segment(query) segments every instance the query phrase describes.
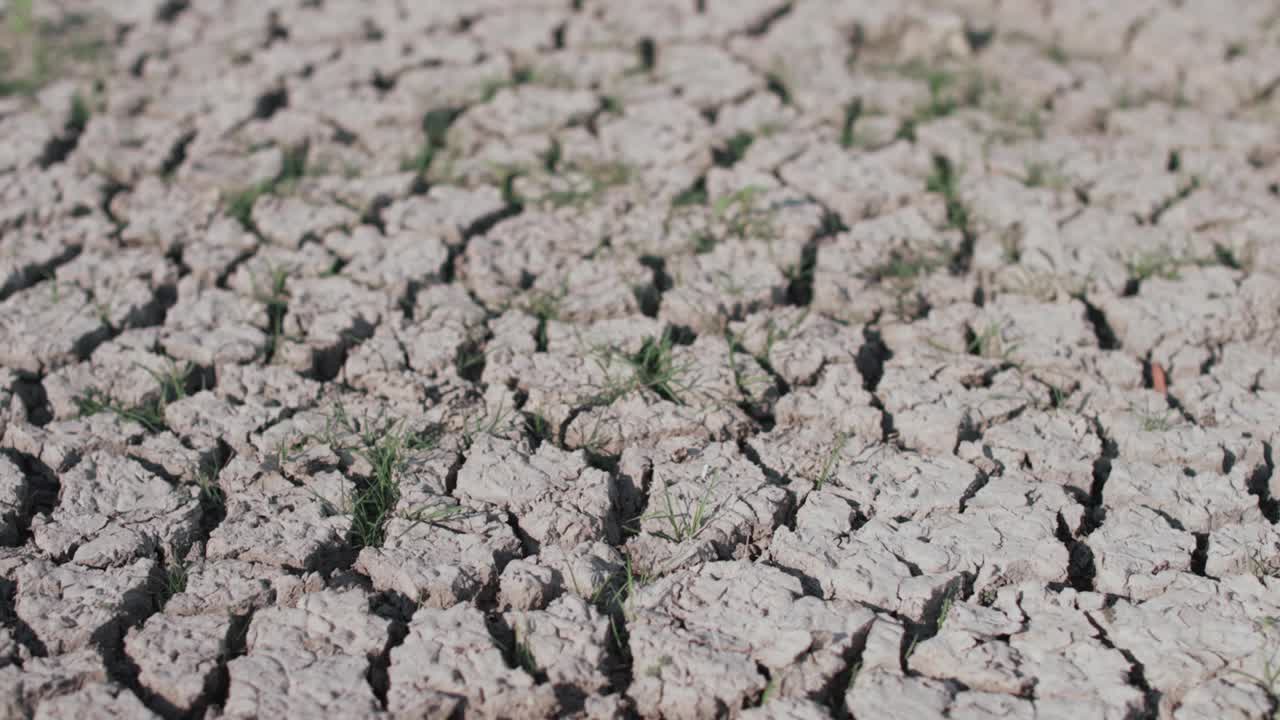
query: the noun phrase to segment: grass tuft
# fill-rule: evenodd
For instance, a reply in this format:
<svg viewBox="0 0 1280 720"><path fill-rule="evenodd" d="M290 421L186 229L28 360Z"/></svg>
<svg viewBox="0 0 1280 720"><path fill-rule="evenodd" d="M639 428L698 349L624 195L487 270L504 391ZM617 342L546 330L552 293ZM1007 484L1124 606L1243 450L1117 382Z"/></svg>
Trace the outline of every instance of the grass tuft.
<svg viewBox="0 0 1280 720"><path fill-rule="evenodd" d="M970 225L970 220L968 210L959 197L957 172L949 159L943 156L935 156L933 160L933 171L926 181L926 191L939 194L943 197L945 202L948 227L967 233Z"/></svg>
<svg viewBox="0 0 1280 720"><path fill-rule="evenodd" d="M434 443L435 437L412 432L395 422L385 426L365 428L360 434L361 446L354 450L372 466L372 475L367 485L352 498L351 507L352 524L351 533L354 544L358 547L380 547L385 539L385 525L399 499L399 478L407 462L407 452L428 449ZM414 520L432 522L443 518L444 510L437 508L419 509L414 512Z"/></svg>
<svg viewBox="0 0 1280 720"><path fill-rule="evenodd" d="M614 383L606 394L606 400L610 402L630 392L646 389L675 404L684 404L681 396L692 387L685 381L690 368L689 364L676 362L674 355L674 340L669 332L665 332L659 337L646 339L636 354L626 355L613 350L606 351L609 359L620 358L629 370L628 377Z"/></svg>
<svg viewBox="0 0 1280 720"><path fill-rule="evenodd" d="M163 577L159 578L159 587L153 591L153 595L157 597L162 606L175 596L185 591L187 587L189 572L187 562L180 560L174 560L166 566Z"/></svg>
<svg viewBox="0 0 1280 720"><path fill-rule="evenodd" d="M146 368L158 384L158 391L148 400L136 406L125 406L105 392L91 388L75 399L81 418L103 412L111 412L123 419L141 424L148 432L156 433L167 429L165 418L165 409L168 404L187 395L187 384L194 366L189 363L180 367L172 363L167 370L159 372Z"/></svg>
<svg viewBox="0 0 1280 720"><path fill-rule="evenodd" d="M231 192L227 199L226 208L227 215L235 219L248 231L253 231L252 211L258 199L264 195L283 194L291 192L306 173L309 148L306 143L284 150L279 173L274 178Z"/></svg>
<svg viewBox="0 0 1280 720"><path fill-rule="evenodd" d="M825 485L830 479L835 471L837 462L847 445L850 436L844 432L839 432L836 437L836 441L832 449L825 459L819 475L815 480L814 485L814 490L822 490Z"/></svg>
<svg viewBox="0 0 1280 720"><path fill-rule="evenodd" d="M264 350L264 362L270 364L284 339L284 320L288 307L289 294L287 286L291 269L284 266L269 267L267 282L259 284L256 274L251 277L253 297L266 306L268 317L268 335L267 344Z"/></svg>
<svg viewBox="0 0 1280 720"><path fill-rule="evenodd" d="M335 405L322 434L312 437L337 450L349 451L369 464L370 470L362 485L346 500L345 507L331 509L335 512L350 515L352 523L348 538L354 548L379 547L385 542L386 524L400 501L400 479L409 463L411 453L429 449L435 446L439 436L433 431L414 431L402 421L365 418L361 420L350 417L341 403ZM461 507L445 504L433 504L403 511L400 516L415 524L440 522L461 514Z"/></svg>
<svg viewBox="0 0 1280 720"><path fill-rule="evenodd" d="M686 498L677 503L671 492L669 484L663 487L663 510L641 516L638 521L655 520L665 522L669 528L669 532L664 530L653 534L677 544L696 538L708 525L718 509L711 503L716 483L708 481L709 468L704 467L700 481L704 483L703 492L696 498Z"/></svg>

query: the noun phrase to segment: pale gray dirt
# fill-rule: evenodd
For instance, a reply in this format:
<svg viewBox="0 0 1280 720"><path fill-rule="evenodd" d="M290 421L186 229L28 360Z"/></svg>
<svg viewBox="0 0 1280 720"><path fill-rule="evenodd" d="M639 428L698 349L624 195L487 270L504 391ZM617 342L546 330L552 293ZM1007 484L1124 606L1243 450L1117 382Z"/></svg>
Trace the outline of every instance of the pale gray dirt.
<svg viewBox="0 0 1280 720"><path fill-rule="evenodd" d="M105 0L0 2L0 718L882 718L1257 719L1280 713L1280 479L1275 469L1280 402L1280 10L1272 0L1013 1L1009 0Z"/></svg>

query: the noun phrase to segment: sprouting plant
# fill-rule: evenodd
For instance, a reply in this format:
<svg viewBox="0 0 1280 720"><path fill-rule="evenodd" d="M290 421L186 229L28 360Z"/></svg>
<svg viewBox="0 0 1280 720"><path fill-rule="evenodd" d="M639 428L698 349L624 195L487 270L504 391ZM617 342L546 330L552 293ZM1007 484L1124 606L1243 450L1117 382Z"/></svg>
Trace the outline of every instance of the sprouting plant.
<svg viewBox="0 0 1280 720"><path fill-rule="evenodd" d="M612 601L617 599L617 590L611 587L611 578L588 587L584 587L578 580L572 567L568 567L570 583L574 593L588 602L588 603L606 610L603 604L608 597Z"/></svg>
<svg viewBox="0 0 1280 720"><path fill-rule="evenodd" d="M644 389L653 392L664 399L677 404L684 404L681 396L692 388L687 378L691 368L689 364L676 361L674 353L674 340L669 332L665 332L659 337L646 339L635 354L628 355L611 348L604 349L600 361L605 369L613 359L620 359L629 372L624 378L612 378L600 401L607 404L628 393Z"/></svg>
<svg viewBox="0 0 1280 720"><path fill-rule="evenodd" d="M855 98L845 105L843 115L840 137L840 144L842 147L849 148L855 144L855 126L857 121L863 112L863 106L861 98Z"/></svg>
<svg viewBox="0 0 1280 720"><path fill-rule="evenodd" d="M635 571L630 557L626 557L621 581L611 595L611 603L614 607L618 608L626 619L631 619L631 604L640 588L649 583L653 579L649 575Z"/></svg>
<svg viewBox="0 0 1280 720"><path fill-rule="evenodd" d="M528 637L528 629L515 628L514 633L514 655L519 666L531 676L536 676L541 672Z"/></svg>
<svg viewBox="0 0 1280 720"><path fill-rule="evenodd" d="M283 151L280 169L275 177L231 192L227 200L226 211L229 216L235 219L247 230L253 230L252 211L258 199L264 195L285 193L291 191L306 173L309 145L303 144L287 148Z"/></svg>
<svg viewBox="0 0 1280 720"><path fill-rule="evenodd" d="M401 171L413 171L421 175L425 175L433 160L445 145L447 131L459 114L459 110L452 108L437 108L429 111L424 115L422 123L423 141L418 151L412 156L403 160L401 164Z"/></svg>
<svg viewBox="0 0 1280 720"><path fill-rule="evenodd" d="M918 632L911 633L911 638L904 652L903 656L904 660L910 658L914 653L921 638L921 634Z"/></svg>
<svg viewBox="0 0 1280 720"><path fill-rule="evenodd" d="M91 115L91 110L87 102L81 93L77 92L72 95L70 103L68 118L66 125L68 130L78 133L84 130L87 125Z"/></svg>
<svg viewBox="0 0 1280 720"><path fill-rule="evenodd" d="M188 568L185 561L175 560L167 565L159 593L161 602L166 602L176 595L185 591L188 583Z"/></svg>
<svg viewBox="0 0 1280 720"><path fill-rule="evenodd" d="M1131 408L1140 421L1140 425L1143 431L1150 432L1163 432L1173 428L1173 421L1168 410L1158 412L1151 410L1141 410Z"/></svg>
<svg viewBox="0 0 1280 720"><path fill-rule="evenodd" d="M1063 407L1070 392L1057 385L1050 385L1051 403L1052 407L1057 408Z"/></svg>
<svg viewBox="0 0 1280 720"><path fill-rule="evenodd" d="M777 695L779 687L778 679L775 677L770 677L768 682L759 699L758 706L764 706Z"/></svg>
<svg viewBox="0 0 1280 720"><path fill-rule="evenodd" d="M910 63L901 69L907 76L922 80L926 83L928 94L927 100L915 108L912 113L903 123L897 134L899 139L915 140L915 128L925 122L950 115L963 106L978 106L987 88L987 81L978 73L969 73L964 81L950 70L923 66L918 63Z"/></svg>
<svg viewBox="0 0 1280 720"><path fill-rule="evenodd" d="M402 425L394 422L382 427L368 427L360 433L360 446L355 451L371 465L371 476L364 488L355 494L351 503L352 526L351 531L354 542L358 547L378 547L385 540L385 524L399 499L399 476L405 465L407 452L425 449L435 442L434 436L409 430Z"/></svg>
<svg viewBox="0 0 1280 720"><path fill-rule="evenodd" d="M284 338L284 319L288 306L289 294L287 286L292 269L283 265L269 267L267 281L260 284L256 272L250 276L254 299L265 304L268 316L268 335L267 344L264 350L265 362L270 363Z"/></svg>
<svg viewBox="0 0 1280 720"><path fill-rule="evenodd" d="M765 238L772 237L774 230L770 213L757 207L756 199L763 191L759 186L746 186L717 200L712 208L718 220L724 224L726 236L740 239Z"/></svg>
<svg viewBox="0 0 1280 720"><path fill-rule="evenodd" d="M445 502L439 502L420 506L399 513L398 516L411 522L410 527L419 524L436 525L450 520L461 519L469 513L462 506Z"/></svg>
<svg viewBox="0 0 1280 720"><path fill-rule="evenodd" d="M571 172L562 173L561 179L567 186L550 190L535 198L530 198L532 202L545 203L555 207L579 206L596 197L610 188L626 184L632 176L632 167L622 163L614 162L574 167Z"/></svg>
<svg viewBox="0 0 1280 720"><path fill-rule="evenodd" d="M1066 177L1047 163L1039 161L1027 162L1025 174L1022 180L1027 187L1038 188L1042 187L1057 190L1062 190L1069 184Z"/></svg>
<svg viewBox="0 0 1280 720"><path fill-rule="evenodd" d="M225 506L225 493L217 481L218 469L211 464L203 464L195 473L194 478L199 491L199 496L201 503L208 507L220 508Z"/></svg>
<svg viewBox="0 0 1280 720"><path fill-rule="evenodd" d="M1157 276L1167 280L1176 280L1179 276L1179 265L1182 264L1169 248L1163 247L1135 253L1127 263L1130 278L1138 282Z"/></svg>
<svg viewBox="0 0 1280 720"><path fill-rule="evenodd" d="M942 629L953 606L955 597L954 588L946 594L940 607L938 616L935 623L935 632L940 632Z"/></svg>
<svg viewBox="0 0 1280 720"><path fill-rule="evenodd" d="M968 344L969 353L983 357L1007 359L1018 347L1017 343L1007 344L1001 324L995 321L991 321L978 332L974 333Z"/></svg>
<svg viewBox="0 0 1280 720"><path fill-rule="evenodd" d="M951 251L944 246L930 249L895 249L891 251L887 260L881 264L868 268L867 274L876 281L889 281L898 286L909 286L920 276L926 275L946 265Z"/></svg>
<svg viewBox="0 0 1280 720"><path fill-rule="evenodd" d="M967 233L970 226L970 220L968 210L961 200L959 195L957 171L948 158L938 155L933 158L933 171L926 181L926 191L940 194L945 202L948 227Z"/></svg>
<svg viewBox="0 0 1280 720"><path fill-rule="evenodd" d="M227 203L227 214L238 221L243 228L252 228L252 222L251 218L253 207L257 200L265 191L262 185L255 185L233 192L230 196Z"/></svg>
<svg viewBox="0 0 1280 720"><path fill-rule="evenodd" d="M81 417L109 411L125 420L138 423L151 433L166 429L165 408L169 403L186 396L187 383L194 366L188 363L180 367L171 362L166 370L160 371L144 368L156 381L158 388L147 400L135 406L125 406L107 393L93 387L75 398Z"/></svg>
<svg viewBox="0 0 1280 720"><path fill-rule="evenodd" d="M280 171L268 190L270 193L290 191L306 173L309 146L305 143L287 148L283 152Z"/></svg>
<svg viewBox="0 0 1280 720"><path fill-rule="evenodd" d="M50 270L46 270L40 274L42 278L49 283L50 299L53 304L58 304L61 299L61 286L56 274Z"/></svg>
<svg viewBox="0 0 1280 720"><path fill-rule="evenodd" d="M657 51L655 41L651 38L646 37L641 39L637 46L637 50L639 57L639 69L643 72L652 72L656 66L656 59Z"/></svg>
<svg viewBox="0 0 1280 720"><path fill-rule="evenodd" d="M777 343L788 339L808 317L810 309L806 306L789 325L781 327L772 317L768 318L765 325L766 340L760 357L767 361Z"/></svg>
<svg viewBox="0 0 1280 720"><path fill-rule="evenodd" d="M538 319L538 327L534 332L534 339L539 352L547 352L547 325L554 320L559 319L559 307L567 291L563 289L557 292L533 292L525 302L525 313L528 313Z"/></svg>
<svg viewBox="0 0 1280 720"><path fill-rule="evenodd" d="M605 95L601 97L601 111L607 113L618 115L622 114L623 110L622 100L615 95Z"/></svg>
<svg viewBox="0 0 1280 720"><path fill-rule="evenodd" d="M432 430L421 431L412 429L403 421L364 418L363 422L349 416L341 403L335 405L323 431L318 439L336 449L350 451L369 465L369 473L363 484L347 499L345 507L332 510L351 515L350 540L355 547L380 547L385 539L385 525L400 499L399 480L409 461L409 453L433 448L438 438ZM416 509L406 514L406 518L423 522L437 522L460 512L451 506L435 506Z"/></svg>
<svg viewBox="0 0 1280 720"><path fill-rule="evenodd" d="M678 194L672 199L671 208L677 208L702 205L706 205L708 198L708 194L704 178L700 178L696 183Z"/></svg>
<svg viewBox="0 0 1280 720"><path fill-rule="evenodd" d="M754 136L750 133L745 131L739 131L729 138L722 147L713 150L713 159L719 167L731 167L741 160L754 140Z"/></svg>
<svg viewBox="0 0 1280 720"><path fill-rule="evenodd" d="M707 526L716 512L717 506L712 505L713 494L717 483L708 481L709 468L704 466L700 480L704 485L703 492L696 498L690 497L682 498L678 505L671 492L670 486L664 484L663 493L664 508L657 512L641 516L640 521L652 520L667 524L669 531L655 532L656 536L678 543L696 538Z"/></svg>
<svg viewBox="0 0 1280 720"><path fill-rule="evenodd" d="M34 0L10 0L6 13L10 31L15 35L23 36L32 32L35 26L33 10Z"/></svg>
<svg viewBox="0 0 1280 720"><path fill-rule="evenodd" d="M849 437L848 433L841 432L837 434L835 443L825 459L819 474L814 483L814 490L822 490L825 485L829 480L835 470L837 461L842 454L847 444Z"/></svg>
<svg viewBox="0 0 1280 720"><path fill-rule="evenodd" d="M704 230L696 233L693 238L693 249L696 254L707 254L713 251L719 241L714 234L708 231Z"/></svg>
<svg viewBox="0 0 1280 720"><path fill-rule="evenodd" d="M507 407L505 401L500 401L497 408L491 413L486 406L484 414L469 423L463 432L463 437L466 444L471 444L478 435L489 435L496 436L501 435L499 431L515 413L514 409Z"/></svg>

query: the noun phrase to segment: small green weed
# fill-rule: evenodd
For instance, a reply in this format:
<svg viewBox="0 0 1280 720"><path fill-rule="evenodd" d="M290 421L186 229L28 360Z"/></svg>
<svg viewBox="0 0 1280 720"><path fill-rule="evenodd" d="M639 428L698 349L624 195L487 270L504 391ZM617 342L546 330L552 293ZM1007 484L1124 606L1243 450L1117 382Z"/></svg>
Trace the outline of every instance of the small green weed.
<svg viewBox="0 0 1280 720"><path fill-rule="evenodd" d="M7 11L9 28L12 33L19 36L24 36L30 33L35 29L34 14L34 0L9 0Z"/></svg>
<svg viewBox="0 0 1280 720"><path fill-rule="evenodd" d="M1003 327L999 322L991 321L978 332L973 332L967 348L970 354L988 358L1006 359L1017 349L1018 343L1007 343Z"/></svg>
<svg viewBox="0 0 1280 720"><path fill-rule="evenodd" d="M226 500L225 493L217 481L218 468L210 464L203 464L195 473L194 478L199 491L199 497L202 504L209 508L225 508Z"/></svg>
<svg viewBox="0 0 1280 720"><path fill-rule="evenodd" d="M639 589L651 582L654 578L647 574L636 572L630 558L626 556L621 581L614 590L610 599L610 604L621 612L626 619L631 619L631 605Z"/></svg>
<svg viewBox="0 0 1280 720"><path fill-rule="evenodd" d="M763 706L770 702L777 695L779 688L778 678L774 677L770 677L769 681L766 686L759 699L758 706Z"/></svg>
<svg viewBox="0 0 1280 720"><path fill-rule="evenodd" d="M664 508L660 511L641 516L638 521L655 520L663 522L669 527L669 531L663 530L653 534L676 543L680 543L696 538L707 526L718 509L711 503L717 482L708 482L708 469L704 468L701 479L704 484L703 492L696 498L685 498L678 503L672 495L670 486L664 485L663 492Z"/></svg>
<svg viewBox="0 0 1280 720"><path fill-rule="evenodd" d="M535 333L536 349L541 352L545 352L548 345L548 324L559 318L559 306L567 291L555 292L538 292L531 295L525 305L525 312L538 319L538 323Z"/></svg>
<svg viewBox="0 0 1280 720"><path fill-rule="evenodd" d="M825 459L819 475L814 482L814 489L820 491L830 479L835 470L839 458L843 453L849 439L849 435L843 431L837 434L835 443Z"/></svg>
<svg viewBox="0 0 1280 720"><path fill-rule="evenodd" d="M523 629L516 628L514 632L514 654L519 667L531 676L538 676L540 672L540 667L535 657L530 643L527 636L528 632L527 628Z"/></svg>
<svg viewBox="0 0 1280 720"><path fill-rule="evenodd" d="M951 610L954 604L955 596L955 591L953 590L947 593L944 598L940 607L938 616L935 623L935 633L940 632L943 628Z"/></svg>
<svg viewBox="0 0 1280 720"><path fill-rule="evenodd" d="M530 198L531 202L548 204L554 207L578 207L600 195L608 189L624 185L631 179L633 170L628 165L614 162L576 168L573 169L578 177L563 176L569 182L578 181L575 185L566 188L551 190L535 198Z"/></svg>
<svg viewBox="0 0 1280 720"><path fill-rule="evenodd" d="M492 412L486 407L484 414L469 422L463 433L464 440L467 445L471 444L477 436L484 435L499 437L503 435L502 430L517 411L506 406L505 402L500 402L497 408Z"/></svg>
<svg viewBox="0 0 1280 720"><path fill-rule="evenodd" d="M606 95L601 97L601 111L607 113L617 115L622 115L624 107L621 99L614 95Z"/></svg>
<svg viewBox="0 0 1280 720"><path fill-rule="evenodd" d="M1174 424L1174 420L1171 416L1171 412L1167 410L1159 412L1148 410L1144 410L1132 409L1139 420L1141 429L1146 432L1165 432L1172 428Z"/></svg>
<svg viewBox="0 0 1280 720"><path fill-rule="evenodd" d="M728 139L722 148L713 149L713 158L716 164L721 167L731 167L738 163L745 155L754 140L754 136L750 132L740 131Z"/></svg>
<svg viewBox="0 0 1280 720"><path fill-rule="evenodd" d="M534 83L538 80L536 73L530 68L524 67L514 68L509 77L495 77L484 82L481 87L481 101L486 103L492 100L502 89Z"/></svg>
<svg viewBox="0 0 1280 720"><path fill-rule="evenodd" d="M72 95L70 103L68 119L66 125L67 129L73 133L78 134L84 130L91 116L91 110L89 104L81 93L77 92Z"/></svg>
<svg viewBox="0 0 1280 720"><path fill-rule="evenodd" d="M926 181L926 191L942 195L946 205L947 226L965 233L969 233L970 219L967 207L962 202L959 195L957 171L948 158L938 155L933 158L933 171Z"/></svg>
<svg viewBox="0 0 1280 720"><path fill-rule="evenodd" d="M407 461L406 452L427 448L434 442L434 438L409 431L395 423L378 429L370 428L361 433L362 447L356 450L372 467L372 476L364 489L357 492L352 500L352 536L356 547L379 547L385 539L385 524L399 499L399 476Z"/></svg>
<svg viewBox="0 0 1280 720"><path fill-rule="evenodd" d="M1024 185L1033 188L1046 188L1058 191L1066 189L1069 185L1069 181L1066 176L1047 163L1036 161L1027 164L1023 180Z"/></svg>
<svg viewBox="0 0 1280 720"><path fill-rule="evenodd" d="M713 211L719 221L725 225L724 231L726 236L743 240L772 238L775 233L771 214L766 210L758 207L757 199L764 190L757 186L747 186L717 200L713 207Z"/></svg>
<svg viewBox="0 0 1280 720"><path fill-rule="evenodd" d="M861 98L856 98L845 105L839 141L842 147L849 148L853 147L856 141L855 132L855 126L863 111L863 106Z"/></svg>
<svg viewBox="0 0 1280 720"><path fill-rule="evenodd" d="M286 194L293 191L302 177L306 175L309 146L304 144L284 149L279 172L275 177L231 192L227 198L226 209L227 215L237 220L246 230L253 231L252 211L258 199L264 195L277 194Z"/></svg>
<svg viewBox="0 0 1280 720"><path fill-rule="evenodd" d="M944 247L934 251L892 251L888 260L884 263L869 269L868 274L877 281L889 280L901 284L906 284L921 276L926 275L946 265L949 252Z"/></svg>
<svg viewBox="0 0 1280 720"><path fill-rule="evenodd" d="M409 461L409 453L425 450L434 446L438 438L435 432L411 430L403 421L364 418L363 422L349 416L342 404L336 404L319 439L337 450L347 450L366 461L370 467L370 473L361 487L355 491L341 511L351 516L350 542L357 548L381 546L385 540L385 526L400 498L399 480ZM457 508L446 505L420 508L408 512L404 517L421 522L437 522L457 514Z"/></svg>
<svg viewBox="0 0 1280 720"><path fill-rule="evenodd" d="M158 595L162 604L186 590L188 583L188 567L186 562L181 560L174 560L167 565Z"/></svg>
<svg viewBox="0 0 1280 720"><path fill-rule="evenodd" d="M700 178L696 183L674 197L671 204L672 208L678 208L702 205L706 205L708 201L708 194L705 183L705 179Z"/></svg>
<svg viewBox="0 0 1280 720"><path fill-rule="evenodd" d="M674 340L669 332L664 332L659 338L647 338L635 354L628 355L611 348L603 350L598 361L606 372L614 359L620 359L628 371L624 378L612 377L598 401L603 404L608 404L629 393L640 390L648 390L675 404L685 404L681 396L692 388L688 378L691 368L689 364L676 361L674 355Z"/></svg>
<svg viewBox="0 0 1280 720"><path fill-rule="evenodd" d="M5 23L0 29L0 96L15 95L34 95L52 81L74 75L76 71L95 64L109 45L101 24L87 21L87 16L77 13L70 14L62 21L56 23L39 20L34 14L34 0L10 0L5 10Z"/></svg>
<svg viewBox="0 0 1280 720"><path fill-rule="evenodd" d="M962 78L948 69L927 67L916 63L911 63L901 69L906 76L925 81L928 89L928 100L916 108L910 116L904 121L897 134L899 139L915 140L915 128L921 124L950 115L962 107L973 107L979 105L988 85L980 74L973 72Z"/></svg>
<svg viewBox="0 0 1280 720"><path fill-rule="evenodd" d="M273 266L268 269L267 281L260 284L256 273L250 276L254 299L266 305L268 319L268 334L267 343L264 349L264 361L269 364L273 359L285 337L284 332L284 320L288 307L289 293L287 287L292 268L284 266Z"/></svg>
<svg viewBox="0 0 1280 720"><path fill-rule="evenodd" d="M412 156L401 161L401 171L414 171L420 176L425 176L433 161L441 149L445 147L447 131L459 114L459 110L452 108L438 108L427 112L422 120L423 141L418 151Z"/></svg>
<svg viewBox="0 0 1280 720"><path fill-rule="evenodd" d="M193 367L189 362L180 367L171 362L169 368L164 371L145 370L155 379L158 386L157 392L148 400L136 406L125 406L103 391L91 388L76 398L77 407L82 417L110 411L123 419L141 424L148 432L156 433L166 429L165 408L168 404L187 395L187 384Z"/></svg>
<svg viewBox="0 0 1280 720"><path fill-rule="evenodd" d="M1177 280L1179 276L1179 267L1186 263L1175 256L1167 246L1137 253L1131 258L1127 265L1130 278L1139 283L1152 277L1158 277L1168 280Z"/></svg>

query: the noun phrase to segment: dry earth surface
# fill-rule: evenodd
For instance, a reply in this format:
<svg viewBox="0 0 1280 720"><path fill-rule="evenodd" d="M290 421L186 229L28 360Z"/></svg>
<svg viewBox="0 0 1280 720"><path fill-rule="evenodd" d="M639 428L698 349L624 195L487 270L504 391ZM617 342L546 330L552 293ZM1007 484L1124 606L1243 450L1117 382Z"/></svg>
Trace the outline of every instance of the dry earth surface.
<svg viewBox="0 0 1280 720"><path fill-rule="evenodd" d="M467 718L1260 718L1280 708L1280 480L1273 467L1280 407L1280 10L1272 0L614 0L102 0L6 0L0 65L0 717Z"/></svg>

